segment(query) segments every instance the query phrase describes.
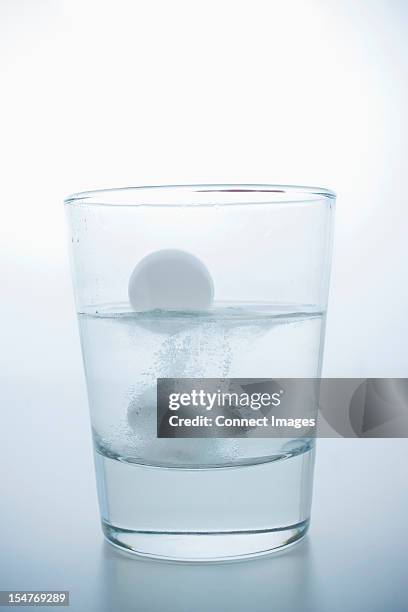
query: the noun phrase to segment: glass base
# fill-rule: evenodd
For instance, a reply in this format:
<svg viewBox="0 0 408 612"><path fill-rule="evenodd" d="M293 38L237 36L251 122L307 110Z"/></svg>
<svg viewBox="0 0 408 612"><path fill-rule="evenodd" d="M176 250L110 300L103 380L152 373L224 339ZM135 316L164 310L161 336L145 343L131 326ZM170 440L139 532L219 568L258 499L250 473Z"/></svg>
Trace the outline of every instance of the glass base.
<svg viewBox="0 0 408 612"><path fill-rule="evenodd" d="M314 454L313 447L305 451L283 459L279 458L258 464L221 468L194 469L162 468L124 462L95 453L98 487L103 529L108 541L126 551L145 556L177 561L224 561L268 554L296 542L306 533L310 516Z"/></svg>
<svg viewBox="0 0 408 612"><path fill-rule="evenodd" d="M298 524L279 529L253 531L192 533L186 532L143 532L120 529L102 521L103 532L109 543L129 553L141 556L170 561L189 562L216 562L240 560L267 555L290 546L300 541L308 531L309 519Z"/></svg>

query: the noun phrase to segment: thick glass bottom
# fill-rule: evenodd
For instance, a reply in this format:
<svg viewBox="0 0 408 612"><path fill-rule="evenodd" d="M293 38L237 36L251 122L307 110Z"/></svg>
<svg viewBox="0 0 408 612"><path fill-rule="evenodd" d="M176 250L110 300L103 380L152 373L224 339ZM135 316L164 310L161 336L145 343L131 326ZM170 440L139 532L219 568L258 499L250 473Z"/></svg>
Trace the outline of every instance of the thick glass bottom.
<svg viewBox="0 0 408 612"><path fill-rule="evenodd" d="M283 459L279 458L258 464L222 468L192 469L164 468L128 463L95 453L98 488L104 534L112 544L141 555L179 561L219 561L267 554L295 542L305 534L309 523L313 476L314 448L310 447L303 452Z"/></svg>
<svg viewBox="0 0 408 612"><path fill-rule="evenodd" d="M272 554L274 551L281 550L299 541L307 532L309 521L305 520L301 523L280 529L267 529L256 531L192 533L184 532L147 532L124 530L102 521L102 528L108 542L128 552L145 557L171 561L188 562L217 562L240 560Z"/></svg>

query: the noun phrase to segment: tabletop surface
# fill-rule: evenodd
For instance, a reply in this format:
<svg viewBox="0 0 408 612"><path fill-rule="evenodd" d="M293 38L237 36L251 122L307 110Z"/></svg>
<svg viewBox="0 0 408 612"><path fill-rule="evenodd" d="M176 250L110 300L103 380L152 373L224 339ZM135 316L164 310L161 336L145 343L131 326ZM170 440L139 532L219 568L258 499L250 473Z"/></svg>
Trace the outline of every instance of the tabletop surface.
<svg viewBox="0 0 408 612"><path fill-rule="evenodd" d="M1 546L0 563L0 590L70 590L70 610L81 612L140 610L144 612L258 611L369 612L405 612L408 608L407 570L408 540L406 525L408 511L408 440L365 440L331 439L318 441L311 529L305 540L284 552L262 559L224 564L188 565L138 559L119 552L104 541L99 524L87 402L74 315L67 308L54 319L41 312L31 313L32 320L4 330L20 342L9 342L7 368L2 377L3 412L0 433L1 496L0 513Z"/></svg>

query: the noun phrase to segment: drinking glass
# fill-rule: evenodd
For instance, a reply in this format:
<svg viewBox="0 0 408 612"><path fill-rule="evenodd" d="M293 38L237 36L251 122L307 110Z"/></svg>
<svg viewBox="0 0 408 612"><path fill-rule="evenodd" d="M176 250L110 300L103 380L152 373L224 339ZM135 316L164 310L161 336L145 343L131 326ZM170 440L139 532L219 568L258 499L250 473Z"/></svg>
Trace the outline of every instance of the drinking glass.
<svg viewBox="0 0 408 612"><path fill-rule="evenodd" d="M136 554L166 559L196 561L237 559L266 554L295 542L305 535L310 521L314 458L314 440L307 438L262 438L246 435L235 438L158 438L157 433L157 378L231 378L320 377L330 265L335 194L327 189L291 186L230 184L123 188L76 193L65 200L69 226L72 268L91 420L102 529L109 542ZM212 285L211 304L204 308L182 306L138 309L129 301L129 282L137 265L156 252L182 252L205 268ZM138 287L149 305L150 295Z"/></svg>

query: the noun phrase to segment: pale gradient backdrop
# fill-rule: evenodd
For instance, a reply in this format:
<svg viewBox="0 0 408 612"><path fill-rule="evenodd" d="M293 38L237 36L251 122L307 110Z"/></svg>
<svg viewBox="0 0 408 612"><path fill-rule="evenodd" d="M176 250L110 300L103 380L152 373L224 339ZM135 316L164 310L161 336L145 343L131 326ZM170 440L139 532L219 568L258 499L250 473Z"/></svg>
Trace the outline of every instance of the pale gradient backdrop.
<svg viewBox="0 0 408 612"><path fill-rule="evenodd" d="M328 186L338 192L335 244L324 371L327 376L407 376L408 363L407 203L408 147L408 3L402 0L205 0L0 0L0 58L2 94L0 100L0 160L1 176L0 270L2 337L0 354L1 422L0 588L72 588L74 610L101 610L104 596L115 610L285 610L401 612L408 607L403 569L408 551L406 532L408 441L320 441L313 524L309 540L288 555L250 565L184 569L124 560L103 546L98 526L85 391L68 266L62 199L68 193L84 189L143 184L214 182L273 182Z"/></svg>

